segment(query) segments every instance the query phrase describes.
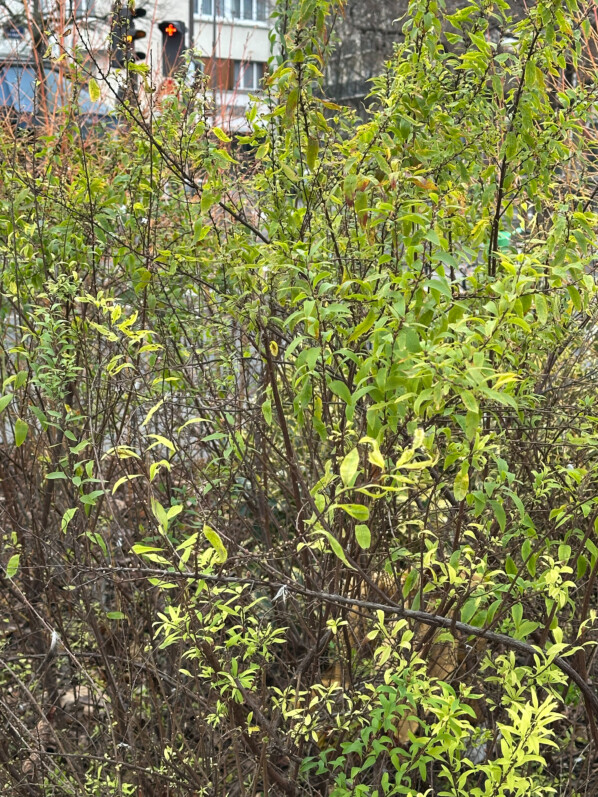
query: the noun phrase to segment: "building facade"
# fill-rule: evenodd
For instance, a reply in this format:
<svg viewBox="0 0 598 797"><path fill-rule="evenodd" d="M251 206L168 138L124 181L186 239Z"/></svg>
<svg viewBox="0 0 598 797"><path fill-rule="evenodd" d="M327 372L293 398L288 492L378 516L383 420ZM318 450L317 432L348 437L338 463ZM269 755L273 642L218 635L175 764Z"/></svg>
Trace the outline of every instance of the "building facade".
<svg viewBox="0 0 598 797"><path fill-rule="evenodd" d="M207 74L216 110L215 124L241 130L250 95L259 91L271 52L270 17L272 6L270 0L139 0L135 7L123 0L121 13L129 18L120 31L121 41L129 40L128 58L135 51L137 60L147 63L158 97L174 88L173 76L186 62L182 54L191 48L193 55L188 72L190 78L196 68ZM10 4L0 15L0 106L16 105L20 111L33 108L34 65L42 56L47 64L78 48L86 53L87 67L101 87L103 104L108 107L117 105L119 79L113 45L115 0L79 0L75 5L69 0L47 0L36 17L31 14L31 6L19 0L9 0ZM34 52L37 42L38 58Z"/></svg>
<svg viewBox="0 0 598 797"><path fill-rule="evenodd" d="M334 33L335 47L326 70L326 85L328 95L338 102L361 109L367 104L367 96L371 90L370 79L383 71L385 62L392 58L395 45L402 40L402 27L409 14L409 0L347 0L343 13L339 15L336 21ZM524 0L510 0L509 5L511 14L515 20L520 19L525 13L527 7ZM469 5L468 0L446 0L445 7L448 14Z"/></svg>
<svg viewBox="0 0 598 797"><path fill-rule="evenodd" d="M270 15L272 9L269 0L172 0L169 4L172 13L178 10L180 20L186 8L188 13L187 36L187 46L193 49L196 67L208 74L220 125L240 130L243 126L243 118L248 106L250 95L259 92L271 52L270 32L271 28ZM152 60L162 58L163 42L157 41L157 49L152 55Z"/></svg>

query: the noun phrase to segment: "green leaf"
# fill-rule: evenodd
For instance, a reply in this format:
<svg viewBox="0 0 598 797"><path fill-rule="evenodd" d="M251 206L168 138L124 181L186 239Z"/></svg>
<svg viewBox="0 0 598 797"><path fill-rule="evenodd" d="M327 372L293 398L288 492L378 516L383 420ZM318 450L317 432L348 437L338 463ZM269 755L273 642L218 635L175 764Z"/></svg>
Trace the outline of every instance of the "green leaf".
<svg viewBox="0 0 598 797"><path fill-rule="evenodd" d="M574 307L579 311L581 311L583 304L581 296L579 290L573 285L569 284L567 287L567 292L568 292Z"/></svg>
<svg viewBox="0 0 598 797"><path fill-rule="evenodd" d="M475 615L479 601L479 598L469 598L465 603L461 609L461 621L465 623L469 623L473 616Z"/></svg>
<svg viewBox="0 0 598 797"><path fill-rule="evenodd" d="M355 569L348 561L344 551L341 545L335 537L327 531L321 531L320 533L324 535L327 539L333 551L338 558L349 568L354 570Z"/></svg>
<svg viewBox="0 0 598 797"><path fill-rule="evenodd" d="M272 404L270 399L266 399L262 404L262 413L266 422L268 426L272 426Z"/></svg>
<svg viewBox="0 0 598 797"><path fill-rule="evenodd" d="M386 464L381 452L376 444L372 450L368 454L368 461L378 468L383 471L385 470Z"/></svg>
<svg viewBox="0 0 598 797"><path fill-rule="evenodd" d="M94 103L99 101L101 96L100 89L98 84L94 78L90 78L88 84L88 88L90 99Z"/></svg>
<svg viewBox="0 0 598 797"><path fill-rule="evenodd" d="M148 437L152 438L156 441L149 446L148 445L147 451L148 451L159 445L162 445L168 449L173 455L176 451L176 446L168 439L161 435L157 434L149 434Z"/></svg>
<svg viewBox="0 0 598 797"><path fill-rule="evenodd" d="M529 621L525 621L517 628L516 635L516 639L524 639L536 630L539 626L538 622Z"/></svg>
<svg viewBox="0 0 598 797"><path fill-rule="evenodd" d="M506 525L506 515L505 511L503 507L498 501L494 500L490 500L489 502L493 509L496 518L499 525L500 529L504 532Z"/></svg>
<svg viewBox="0 0 598 797"><path fill-rule="evenodd" d="M479 411L479 406L477 401L474 395L471 391L467 390L463 390L460 394L464 405L467 410L478 415Z"/></svg>
<svg viewBox="0 0 598 797"><path fill-rule="evenodd" d="M330 382L330 388L335 395L339 396L346 404L350 405L352 402L352 398L349 389L345 383L339 380L334 380Z"/></svg>
<svg viewBox="0 0 598 797"><path fill-rule="evenodd" d="M488 610L486 619L488 623L491 623L496 613L502 604L502 599L496 599L490 606Z"/></svg>
<svg viewBox="0 0 598 797"><path fill-rule="evenodd" d="M548 316L548 309L546 299L542 293L535 294L535 305L538 318L539 322L543 325L546 323Z"/></svg>
<svg viewBox="0 0 598 797"><path fill-rule="evenodd" d="M288 122L289 121L297 106L299 97L299 92L298 88L294 88L289 91L287 97L287 101L286 103L285 114Z"/></svg>
<svg viewBox="0 0 598 797"><path fill-rule="evenodd" d="M80 500L82 504L94 506L96 503L98 498L104 494L104 490L96 490L87 494L80 496Z"/></svg>
<svg viewBox="0 0 598 797"><path fill-rule="evenodd" d="M475 436L479 427L480 419L479 414L476 412L468 411L465 418L465 433L467 441L471 441L475 439Z"/></svg>
<svg viewBox="0 0 598 797"><path fill-rule="evenodd" d="M402 589L402 593L405 600L411 592L417 581L419 576L419 572L416 568L412 568L406 578L403 584Z"/></svg>
<svg viewBox="0 0 598 797"><path fill-rule="evenodd" d="M351 486L357 473L359 462L359 453L357 448L355 447L345 456L340 466L340 473L344 486Z"/></svg>
<svg viewBox="0 0 598 797"><path fill-rule="evenodd" d="M182 504L178 504L172 506L168 508L166 514L168 521L169 521L180 514L183 511L184 507Z"/></svg>
<svg viewBox="0 0 598 797"><path fill-rule="evenodd" d="M166 460L162 459L162 460L155 462L150 465L149 475L150 481L154 480L155 476L162 467L166 468L169 471L171 471L171 464Z"/></svg>
<svg viewBox="0 0 598 797"><path fill-rule="evenodd" d="M582 554L578 557L577 564L577 576L578 580L582 579L588 569L589 563L586 557Z"/></svg>
<svg viewBox="0 0 598 797"><path fill-rule="evenodd" d="M20 558L20 554L13 554L10 558L7 564L6 569L6 576L12 579L16 575L19 565Z"/></svg>
<svg viewBox="0 0 598 797"><path fill-rule="evenodd" d="M69 524L77 511L77 507L73 508L70 508L65 511L62 517L61 522L61 530L63 534L66 533Z"/></svg>
<svg viewBox="0 0 598 797"><path fill-rule="evenodd" d="M121 620L126 619L126 615L123 612L119 611L111 611L113 612L108 612L106 615L107 618L113 620Z"/></svg>
<svg viewBox="0 0 598 797"><path fill-rule="evenodd" d="M0 412L2 412L9 404L12 400L14 394L10 393L0 397Z"/></svg>
<svg viewBox="0 0 598 797"><path fill-rule="evenodd" d="M519 626L521 624L523 617L523 607L521 603L515 603L511 609L511 613L515 626Z"/></svg>
<svg viewBox="0 0 598 797"><path fill-rule="evenodd" d="M48 424L48 420L46 416L39 408L34 405L30 405L29 409L41 424L43 431L46 431Z"/></svg>
<svg viewBox="0 0 598 797"><path fill-rule="evenodd" d="M364 524L359 524L355 526L355 534L357 542L362 549L369 549L371 542L371 534L370 530L368 526Z"/></svg>
<svg viewBox="0 0 598 797"><path fill-rule="evenodd" d="M18 417L14 426L15 445L19 447L23 444L26 438L28 431L28 424Z"/></svg>
<svg viewBox="0 0 598 797"><path fill-rule="evenodd" d="M157 499L151 498L151 506L152 512L165 534L168 529L168 517L165 509Z"/></svg>
<svg viewBox="0 0 598 797"><path fill-rule="evenodd" d="M343 510L349 515L354 518L358 520L369 520L369 509L361 504L337 504L335 506Z"/></svg>
<svg viewBox="0 0 598 797"><path fill-rule="evenodd" d="M57 471L46 474L46 479L52 480L55 479L67 479L67 477L65 473L61 471Z"/></svg>
<svg viewBox="0 0 598 797"><path fill-rule="evenodd" d="M227 550L224 545L220 536L217 532L208 525L203 525L203 533L207 540L216 552L217 560L221 563L227 562L228 554Z"/></svg>
<svg viewBox="0 0 598 797"><path fill-rule="evenodd" d="M572 550L570 545L566 544L560 544L558 548L558 559L561 561L566 562L570 559Z"/></svg>
<svg viewBox="0 0 598 797"><path fill-rule="evenodd" d="M307 165L310 170L313 171L315 167L318 154L319 150L319 142L317 138L310 136L307 141L306 158Z"/></svg>
<svg viewBox="0 0 598 797"><path fill-rule="evenodd" d="M420 351L420 339L418 334L416 330L412 328L406 330L406 336L405 338L407 351L411 353L416 353Z"/></svg>
<svg viewBox="0 0 598 797"><path fill-rule="evenodd" d="M505 564L505 572L509 575L514 577L517 573L517 566L510 555L506 557Z"/></svg>
<svg viewBox="0 0 598 797"><path fill-rule="evenodd" d="M592 540L588 538L585 543L585 547L589 552L592 558L592 567L598 558L598 548ZM596 522L595 527L596 529Z"/></svg>

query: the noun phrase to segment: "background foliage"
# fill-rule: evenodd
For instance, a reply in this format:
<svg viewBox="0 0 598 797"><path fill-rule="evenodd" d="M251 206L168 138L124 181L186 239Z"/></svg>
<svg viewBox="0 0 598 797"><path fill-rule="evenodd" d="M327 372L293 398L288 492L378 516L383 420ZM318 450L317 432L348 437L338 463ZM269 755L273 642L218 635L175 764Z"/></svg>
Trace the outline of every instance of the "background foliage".
<svg viewBox="0 0 598 797"><path fill-rule="evenodd" d="M596 371L594 77L588 69L593 35L586 4L541 1L516 23L504 2L473 4L447 16L441 2L412 2L401 45L373 87L366 121L328 101L320 90L332 20L339 7L323 0L279 5L280 55L273 57L266 87L267 109L250 113L251 134L233 137L209 125L210 103L200 78L146 113L133 104L115 136L82 142L73 123L49 136L1 134L2 374L0 472L3 564L0 720L1 783L4 793L74 795L501 795L593 794L598 696L595 691L598 423L593 404ZM502 32L498 45L484 35L490 24Z"/></svg>

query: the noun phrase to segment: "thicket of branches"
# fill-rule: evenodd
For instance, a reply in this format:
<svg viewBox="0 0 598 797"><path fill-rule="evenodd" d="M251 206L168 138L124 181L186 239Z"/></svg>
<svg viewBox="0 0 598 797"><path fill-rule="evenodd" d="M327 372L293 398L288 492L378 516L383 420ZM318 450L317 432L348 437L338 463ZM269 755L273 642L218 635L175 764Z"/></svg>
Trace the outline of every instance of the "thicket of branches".
<svg viewBox="0 0 598 797"><path fill-rule="evenodd" d="M588 64L592 6L541 0L521 22L510 23L505 3L473 5L445 18L442 4L413 1L400 47L375 85L366 121L326 101L320 88L335 3L303 0L279 8L280 55L272 59L263 107L249 114L250 134L233 137L210 125L210 101L201 77L155 107L131 103L113 136L82 142L73 123L51 135L1 133L0 213L2 360L0 487L2 590L0 596L0 791L17 795L441 795L592 795L595 791L598 526L598 417L595 410L596 344L594 121L597 85ZM484 34L491 23L510 38L493 45Z"/></svg>

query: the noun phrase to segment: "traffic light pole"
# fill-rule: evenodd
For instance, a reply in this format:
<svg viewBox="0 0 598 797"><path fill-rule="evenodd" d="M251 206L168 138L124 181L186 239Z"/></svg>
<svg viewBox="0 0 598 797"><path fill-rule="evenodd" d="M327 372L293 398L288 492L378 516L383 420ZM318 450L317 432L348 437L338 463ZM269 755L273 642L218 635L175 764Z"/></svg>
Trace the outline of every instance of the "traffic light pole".
<svg viewBox="0 0 598 797"><path fill-rule="evenodd" d="M146 31L135 29L135 19L146 16L146 10L129 4L127 0L116 0L113 6L111 25L111 66L117 69L123 70L124 82L118 89L118 99L121 104L126 102L130 94L136 96L137 84L137 75L129 70L129 64L145 58L147 54L135 51L135 44L137 40L146 36Z"/></svg>
<svg viewBox="0 0 598 797"><path fill-rule="evenodd" d="M188 17L189 46L189 50L193 50L194 44L194 26L195 4L195 0L189 0Z"/></svg>

